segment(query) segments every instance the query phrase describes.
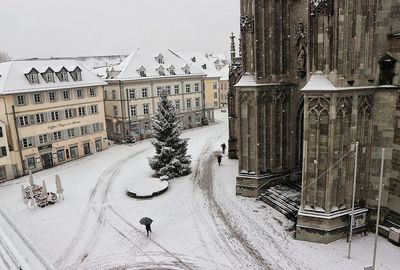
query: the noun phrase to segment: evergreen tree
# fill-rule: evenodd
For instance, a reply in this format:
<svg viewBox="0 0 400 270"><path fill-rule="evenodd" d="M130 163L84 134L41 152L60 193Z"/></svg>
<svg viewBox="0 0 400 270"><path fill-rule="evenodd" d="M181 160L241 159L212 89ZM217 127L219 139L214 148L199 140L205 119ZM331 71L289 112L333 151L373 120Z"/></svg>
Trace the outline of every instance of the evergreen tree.
<svg viewBox="0 0 400 270"><path fill-rule="evenodd" d="M166 91L161 91L160 95L160 99L157 110L157 114L153 117L152 121L153 135L154 139L152 143L155 148L156 152L155 156L149 162L150 166L155 172L155 176L158 177L166 175L170 178L182 176L191 173L190 160L186 154L187 150L187 141L179 138L181 133L179 125L180 123L176 115L175 108L170 100L168 100Z"/></svg>

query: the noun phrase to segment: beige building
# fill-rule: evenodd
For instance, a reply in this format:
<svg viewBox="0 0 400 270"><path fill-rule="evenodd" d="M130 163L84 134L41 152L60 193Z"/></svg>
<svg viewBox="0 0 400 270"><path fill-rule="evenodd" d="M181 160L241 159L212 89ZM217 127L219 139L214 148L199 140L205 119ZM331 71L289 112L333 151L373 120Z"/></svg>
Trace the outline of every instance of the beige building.
<svg viewBox="0 0 400 270"><path fill-rule="evenodd" d="M151 136L151 118L156 112L159 94L164 88L169 94L169 99L174 103L184 129L200 126L204 117L213 122L213 110L206 110L204 106L204 90L203 86L205 74L191 63L184 60L170 50L163 50L155 52L150 52L138 49L122 61L120 65L108 69L106 80L108 84L104 89L107 130L109 138L117 142L128 142L140 140Z"/></svg>
<svg viewBox="0 0 400 270"><path fill-rule="evenodd" d="M228 65L219 70L219 71L221 75L220 82L220 103L221 107L227 107L228 103L228 99L229 81L229 67Z"/></svg>
<svg viewBox="0 0 400 270"><path fill-rule="evenodd" d="M0 120L0 182L5 180L7 179L7 175L13 175L13 171L9 150L7 137L6 130L6 123Z"/></svg>
<svg viewBox="0 0 400 270"><path fill-rule="evenodd" d="M14 61L0 64L0 149L2 149L0 159L0 181L16 177L25 174L30 170L35 171L50 167L100 151L108 147L104 116L103 87L105 83L85 68L73 60L25 60L23 61Z"/></svg>

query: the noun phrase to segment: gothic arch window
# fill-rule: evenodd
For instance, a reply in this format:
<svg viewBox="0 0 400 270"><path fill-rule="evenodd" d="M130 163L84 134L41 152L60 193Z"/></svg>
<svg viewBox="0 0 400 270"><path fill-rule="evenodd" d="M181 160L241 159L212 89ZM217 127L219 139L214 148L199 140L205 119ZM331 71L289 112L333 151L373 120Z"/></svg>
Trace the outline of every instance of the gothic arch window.
<svg viewBox="0 0 400 270"><path fill-rule="evenodd" d="M307 151L308 155L307 160L307 172L305 172L306 178L305 184L307 188L306 192L306 209L312 209L318 212L325 212L326 179L328 175L324 174L328 168L328 150L329 116L329 100L324 98L315 98L310 101L308 113L308 125L309 131L308 138Z"/></svg>
<svg viewBox="0 0 400 270"><path fill-rule="evenodd" d="M245 92L240 94L240 122L241 124L240 129L241 139L240 137L241 150L240 169L240 173L255 174L255 147L254 143L255 137L252 131L255 131L253 122L255 118L254 93L252 92Z"/></svg>
<svg viewBox="0 0 400 270"><path fill-rule="evenodd" d="M352 176L351 167L353 160L351 156L346 156L342 159L343 156L350 150L351 144L350 137L352 105L352 97L341 97L337 99L336 118L334 140L334 146L333 161L335 162L339 161L339 163L336 167L332 169L333 178L332 201L333 203L331 211L332 212L343 209L349 206L350 200L351 197L347 196L352 187L351 182Z"/></svg>
<svg viewBox="0 0 400 270"><path fill-rule="evenodd" d="M357 140L359 143L359 152L358 156L359 160L358 178L358 182L356 194L356 203L363 205L365 202L366 194L368 186L369 178L370 163L371 145L372 116L373 102L373 98L370 94L366 96L359 96L358 108L357 127Z"/></svg>
<svg viewBox="0 0 400 270"><path fill-rule="evenodd" d="M258 99L259 127L258 132L259 130L259 138L260 143L259 148L259 163L260 173L263 174L267 173L271 171L270 161L272 157L271 156L271 151L270 147L271 143L271 111L273 100L271 96L268 92L260 92Z"/></svg>
<svg viewBox="0 0 400 270"><path fill-rule="evenodd" d="M303 97L298 107L296 117L296 143L295 147L296 155L295 163L296 167L300 170L302 169L303 157L303 144L304 124L304 100Z"/></svg>
<svg viewBox="0 0 400 270"><path fill-rule="evenodd" d="M288 165L288 118L288 99L285 93L280 92L276 100L276 132L275 136L276 140L276 168L282 170L286 169Z"/></svg>

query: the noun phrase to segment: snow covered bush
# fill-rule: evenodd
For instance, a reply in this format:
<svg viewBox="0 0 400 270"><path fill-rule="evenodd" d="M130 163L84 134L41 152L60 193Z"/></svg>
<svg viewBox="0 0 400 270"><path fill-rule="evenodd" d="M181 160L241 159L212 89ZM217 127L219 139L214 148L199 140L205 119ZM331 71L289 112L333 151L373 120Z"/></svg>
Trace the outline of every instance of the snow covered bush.
<svg viewBox="0 0 400 270"><path fill-rule="evenodd" d="M181 131L180 130L180 122L176 115L175 109L171 101L168 100L166 91L161 91L160 95L160 99L157 110L157 114L153 117L152 122L153 135L154 139L152 143L156 151L155 157L151 158L149 163L151 168L155 171L154 177L167 176L170 178L182 176L191 173L190 159L187 155L187 141L180 138Z"/></svg>

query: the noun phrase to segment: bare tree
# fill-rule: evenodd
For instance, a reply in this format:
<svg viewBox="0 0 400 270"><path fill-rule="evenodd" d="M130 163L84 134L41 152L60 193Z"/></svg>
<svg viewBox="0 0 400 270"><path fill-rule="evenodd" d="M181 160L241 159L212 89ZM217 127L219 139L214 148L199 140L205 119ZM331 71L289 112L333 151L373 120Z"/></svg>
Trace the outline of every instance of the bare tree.
<svg viewBox="0 0 400 270"><path fill-rule="evenodd" d="M4 51L0 50L0 63L10 61L12 59L7 52L3 50Z"/></svg>

